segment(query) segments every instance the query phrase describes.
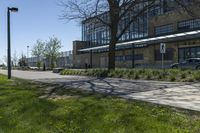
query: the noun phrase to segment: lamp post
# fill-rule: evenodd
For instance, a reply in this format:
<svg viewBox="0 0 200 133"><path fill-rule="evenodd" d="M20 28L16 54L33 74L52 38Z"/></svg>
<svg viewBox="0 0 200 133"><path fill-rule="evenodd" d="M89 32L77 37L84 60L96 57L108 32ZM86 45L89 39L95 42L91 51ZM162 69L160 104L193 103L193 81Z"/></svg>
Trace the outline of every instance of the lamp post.
<svg viewBox="0 0 200 133"><path fill-rule="evenodd" d="M29 58L29 46L27 46L27 58Z"/></svg>
<svg viewBox="0 0 200 133"><path fill-rule="evenodd" d="M8 49L7 48L8 52L7 50L8 62L7 60L8 64L7 62L8 68L8 79L11 79L11 48L10 44L11 46L10 32L10 12L18 12L18 8L13 7L11 8L8 7L7 12L7 32L8 36L7 34L8 39L7 37L8 41L8 47L7 45Z"/></svg>

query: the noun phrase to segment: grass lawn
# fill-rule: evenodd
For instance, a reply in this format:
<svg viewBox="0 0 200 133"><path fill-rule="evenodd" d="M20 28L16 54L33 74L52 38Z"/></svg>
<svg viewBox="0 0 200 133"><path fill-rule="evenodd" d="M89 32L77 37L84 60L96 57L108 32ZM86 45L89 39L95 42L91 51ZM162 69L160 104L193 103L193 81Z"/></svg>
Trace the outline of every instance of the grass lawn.
<svg viewBox="0 0 200 133"><path fill-rule="evenodd" d="M142 102L122 100L122 99L111 96L105 96L98 94L91 94L86 92L82 92L75 89L70 89L63 91L58 89L57 94L58 96L62 96L62 98L53 99L49 98L38 98L45 93L41 90L48 86L41 85L26 81L16 79L8 82L4 76L0 75L0 133L72 133L183 133L200 133L200 113L168 108Z"/></svg>

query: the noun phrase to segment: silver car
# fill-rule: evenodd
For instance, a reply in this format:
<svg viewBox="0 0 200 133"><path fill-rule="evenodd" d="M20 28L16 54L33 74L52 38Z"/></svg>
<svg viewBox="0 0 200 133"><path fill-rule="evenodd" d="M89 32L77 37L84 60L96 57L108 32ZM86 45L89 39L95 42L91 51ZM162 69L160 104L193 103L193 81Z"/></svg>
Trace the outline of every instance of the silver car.
<svg viewBox="0 0 200 133"><path fill-rule="evenodd" d="M200 58L190 58L182 62L173 64L169 67L173 68L180 68L189 69L193 69L200 70Z"/></svg>

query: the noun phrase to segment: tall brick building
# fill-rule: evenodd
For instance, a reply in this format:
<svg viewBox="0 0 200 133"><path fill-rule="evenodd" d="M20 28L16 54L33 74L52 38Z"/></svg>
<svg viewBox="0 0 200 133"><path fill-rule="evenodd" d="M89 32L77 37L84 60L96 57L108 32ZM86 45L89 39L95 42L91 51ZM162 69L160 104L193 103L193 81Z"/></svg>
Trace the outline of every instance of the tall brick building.
<svg viewBox="0 0 200 133"><path fill-rule="evenodd" d="M188 2L188 6L193 7L189 9L194 13L192 15L180 8L178 10L172 0L158 0L154 5L139 17L131 25L128 31L124 33L120 40L116 45L116 55L115 59L116 63L116 67L122 68L143 67L160 67L161 65L160 43L166 43L166 53L164 56L164 63L167 68L173 63L182 61L188 58L200 58L200 7L193 5ZM104 68L108 66L108 47L109 43L110 35L108 27L103 26L99 24L94 23L92 18L82 22L82 41L73 41L73 66L79 68L83 68L86 64L94 68ZM126 23L128 16L126 16L119 27ZM109 14L105 13L101 16L107 19Z"/></svg>

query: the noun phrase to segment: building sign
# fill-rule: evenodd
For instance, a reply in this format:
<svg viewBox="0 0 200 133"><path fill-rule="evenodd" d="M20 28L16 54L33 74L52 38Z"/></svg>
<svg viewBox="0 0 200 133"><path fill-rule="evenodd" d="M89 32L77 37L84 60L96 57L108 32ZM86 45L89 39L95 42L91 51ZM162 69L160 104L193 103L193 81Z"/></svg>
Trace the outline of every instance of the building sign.
<svg viewBox="0 0 200 133"><path fill-rule="evenodd" d="M166 44L165 43L161 43L160 46L160 53L164 54L165 52L166 54Z"/></svg>

